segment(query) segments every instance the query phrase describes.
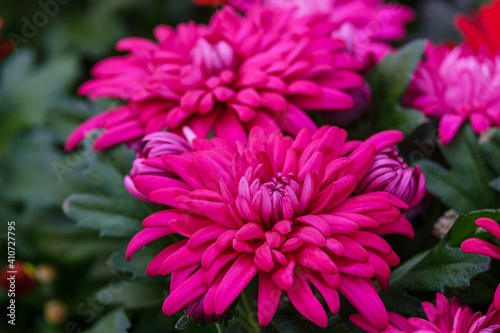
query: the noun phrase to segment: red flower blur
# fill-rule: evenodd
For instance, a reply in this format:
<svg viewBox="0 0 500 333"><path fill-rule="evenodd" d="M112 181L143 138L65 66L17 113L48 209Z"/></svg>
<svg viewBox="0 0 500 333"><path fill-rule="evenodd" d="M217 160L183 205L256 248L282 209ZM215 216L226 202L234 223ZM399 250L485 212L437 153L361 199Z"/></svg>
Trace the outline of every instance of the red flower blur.
<svg viewBox="0 0 500 333"><path fill-rule="evenodd" d="M461 33L463 37L476 51L481 50L488 50L494 55L500 47L500 20L498 19L500 16L500 1L495 0L481 6L480 6L479 10L472 18L465 15L458 15L455 20L455 24L457 28Z"/></svg>

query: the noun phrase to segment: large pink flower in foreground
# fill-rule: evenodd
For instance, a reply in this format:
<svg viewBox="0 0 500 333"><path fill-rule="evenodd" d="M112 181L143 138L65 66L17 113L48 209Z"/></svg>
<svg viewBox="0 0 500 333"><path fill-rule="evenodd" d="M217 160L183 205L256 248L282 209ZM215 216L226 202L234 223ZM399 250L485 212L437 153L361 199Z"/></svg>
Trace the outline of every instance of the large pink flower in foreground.
<svg viewBox="0 0 500 333"><path fill-rule="evenodd" d="M462 251L469 253L474 253L492 257L493 258L500 259L500 247L494 245L486 241L481 239L472 238L464 241L461 245ZM497 238L500 239L500 225L495 221L491 219L487 218L481 218L476 220L476 224L485 230L489 232ZM500 284L496 290L494 298L494 304L497 309L500 309Z"/></svg>
<svg viewBox="0 0 500 333"><path fill-rule="evenodd" d="M118 51L130 51L128 55L107 59L94 66L93 73L95 77L80 88L80 94L88 94L91 98L112 97L127 101L125 105L91 118L72 133L66 144L66 149L71 149L82 140L86 132L96 128L106 129L95 142L96 149L103 149L119 143L141 138L145 135L166 128L176 133L187 124L199 137L205 137L212 129L217 136L240 141L246 140L247 131L255 125L270 131L282 129L294 135L302 128L316 129L315 124L302 110L338 110L351 108L354 103L352 97L345 91L363 86L363 77L349 68L354 64L350 57L342 53L344 42L330 37L333 27L322 14L302 19L293 19L293 10L277 11L254 7L244 18L228 5L214 15L208 26L193 23L181 24L175 29L162 25L155 29L156 42L139 38L127 38L117 44Z"/></svg>
<svg viewBox="0 0 500 333"><path fill-rule="evenodd" d="M327 326L327 315L319 300L314 295L309 282L320 292L332 313L339 312L339 291L377 328L382 329L388 325L387 313L372 281L375 277L383 288L388 286L391 268L399 263L398 257L379 235L397 233L413 237L413 228L400 211L409 207L403 202L385 191L355 195L357 184L367 172L377 152L401 140L403 135L397 131L382 132L363 142L346 140L347 132L336 127L324 126L312 135L309 129L300 130L295 140L278 132L270 134L259 128L252 128L248 140L236 144L219 138L208 140L197 138L192 143L193 151L166 155L141 162L167 170L176 176L137 176L132 179L136 189L153 201L174 208L153 214L143 221L144 229L131 240L126 253L128 260L141 247L164 236L177 233L187 238L167 247L154 258L147 268L148 276L171 274L171 292L163 304L163 312L170 316L203 295L205 315L223 314L253 278L257 275L259 283L258 304L259 324L268 325L275 313L283 290L298 311L318 325Z"/></svg>
<svg viewBox="0 0 500 333"><path fill-rule="evenodd" d="M368 67L375 61L380 61L392 48L387 42L405 37L405 25L415 17L412 8L398 4L388 4L381 0L233 0L228 2L244 10L260 5L275 9L283 9L296 8L295 14L300 17L322 13L327 14L330 20L335 26L332 36L342 39L347 44L347 50L355 55L358 61L361 61L363 67Z"/></svg>
<svg viewBox="0 0 500 333"><path fill-rule="evenodd" d="M389 313L389 319L390 323L387 329L381 330L376 329L371 325L359 314L353 315L350 318L355 324L369 333L375 333L379 332L386 333L496 333L500 332L500 311L492 305L484 316L479 312L473 313L469 306L459 304L457 298L452 298L450 302L443 294L438 293L436 297L436 307L428 302L423 302L422 306L428 319L416 318L407 319L395 313Z"/></svg>
<svg viewBox="0 0 500 333"><path fill-rule="evenodd" d="M500 124L500 55L492 57L476 54L469 46L464 44L451 49L444 45L436 46L428 44L425 54L426 58L420 63L414 74L405 99L410 105L431 117L440 119L439 126L439 139L444 144L448 144L453 138L463 123L468 119L476 133L480 133L493 126L497 128Z"/></svg>

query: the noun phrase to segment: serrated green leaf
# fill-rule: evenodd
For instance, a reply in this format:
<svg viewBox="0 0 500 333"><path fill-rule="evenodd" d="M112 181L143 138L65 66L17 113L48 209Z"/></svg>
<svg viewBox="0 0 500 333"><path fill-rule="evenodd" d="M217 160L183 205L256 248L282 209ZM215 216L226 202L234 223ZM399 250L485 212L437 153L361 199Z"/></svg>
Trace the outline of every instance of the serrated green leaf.
<svg viewBox="0 0 500 333"><path fill-rule="evenodd" d="M494 176L480 152L476 137L469 125L463 127L450 144L444 146L439 143L436 143L451 169L447 169L434 161L424 160L418 162L427 180L427 190L436 195L449 207L461 212L467 212L480 209L495 208L499 206L499 197L497 193L491 189L488 185Z"/></svg>
<svg viewBox="0 0 500 333"><path fill-rule="evenodd" d="M35 65L35 53L29 49L20 49L9 57L2 68L0 79L0 113L2 120L0 127L0 149L8 143L8 138L17 130L42 124L50 107L57 104L78 74L78 67L76 58L72 55L59 55L52 58L41 65Z"/></svg>
<svg viewBox="0 0 500 333"><path fill-rule="evenodd" d="M379 131L387 129L398 129L408 134L418 126L419 121L422 117L421 113L411 109L405 110L399 106L399 102L405 91L410 81L412 74L422 55L426 41L424 40L415 40L400 49L396 55L388 55L384 59L373 71L367 78L372 88L373 102L373 111L371 116L375 124L375 130Z"/></svg>
<svg viewBox="0 0 500 333"><path fill-rule="evenodd" d="M439 292L443 293L446 289L453 288L463 288L469 285L472 278L481 273L488 270L491 259L482 255L472 254L462 252L460 248L452 247L448 244L449 238L449 233L436 247L422 254L417 255L416 257L398 268L393 273L389 288L381 294L382 299L389 310L408 315L417 311L420 307L421 300L414 296L414 292Z"/></svg>
<svg viewBox="0 0 500 333"><path fill-rule="evenodd" d="M491 181L490 180L489 186L494 190L498 192L500 192L500 177L499 177L497 178L496 178Z"/></svg>
<svg viewBox="0 0 500 333"><path fill-rule="evenodd" d="M83 152L88 167L84 171L84 175L91 180L97 194L87 193L73 194L66 199L63 204L63 209L66 215L80 226L100 231L100 236L123 237L129 238L141 229L141 221L155 210L152 205L147 204L135 198L128 193L123 184L123 177L129 172L135 154L122 146L117 148L101 152L97 152L90 148ZM92 143L88 142L91 148Z"/></svg>
<svg viewBox="0 0 500 333"><path fill-rule="evenodd" d="M119 309L111 312L107 314L96 322L90 329L85 331L85 333L104 333L102 332L111 333L127 333L129 328L132 326L130 322L125 314L123 309Z"/></svg>
<svg viewBox="0 0 500 333"><path fill-rule="evenodd" d="M453 226L450 232L449 242L450 246L460 246L461 243L472 236L479 227L474 222L479 218L490 218L498 221L500 218L500 210L496 209L496 210L490 209L492 210L485 210L475 211L468 213L463 214L458 217Z"/></svg>
<svg viewBox="0 0 500 333"><path fill-rule="evenodd" d="M155 279L147 278L149 279L135 280L127 280L123 279L115 283L111 283L96 293L96 299L107 304L119 305L129 309L135 309L153 306L161 306L165 298L165 291L168 289L163 278Z"/></svg>
<svg viewBox="0 0 500 333"><path fill-rule="evenodd" d="M51 131L44 129L38 129L24 134L12 137L12 146L0 158L0 195L8 202L21 202L28 206L59 207L66 196L78 189L84 190L87 186L76 171L81 169L82 165L73 165L69 167L67 161L74 161L73 154L65 155L58 149L55 143L55 137Z"/></svg>
<svg viewBox="0 0 500 333"><path fill-rule="evenodd" d="M108 197L99 195L89 194L75 194L68 197L63 204L65 214L71 219L77 222L78 226L101 231L99 236L124 237L129 237L141 230L141 222L143 218L147 216L147 212L142 208L140 204L129 198Z"/></svg>
<svg viewBox="0 0 500 333"><path fill-rule="evenodd" d="M401 131L406 135L410 134L414 130L420 125L424 117L421 112L410 108L402 108L396 105L391 112L387 112L382 115L379 120L377 125L380 130L396 129Z"/></svg>
<svg viewBox="0 0 500 333"><path fill-rule="evenodd" d="M481 150L486 160L492 168L496 171L497 175L500 175L500 129L494 128L488 131L484 136L480 145Z"/></svg>

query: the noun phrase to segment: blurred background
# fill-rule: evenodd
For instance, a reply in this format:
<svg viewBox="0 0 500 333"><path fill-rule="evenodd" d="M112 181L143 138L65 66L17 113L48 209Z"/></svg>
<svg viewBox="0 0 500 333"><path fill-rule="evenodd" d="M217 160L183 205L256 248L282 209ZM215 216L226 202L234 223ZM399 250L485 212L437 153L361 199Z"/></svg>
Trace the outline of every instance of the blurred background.
<svg viewBox="0 0 500 333"><path fill-rule="evenodd" d="M0 332L171 332L179 317L167 317L160 313L164 295L156 292L169 286L164 279L144 279L144 264L124 262L123 251L136 228L123 233L117 226L122 211L134 211L134 224L155 209L131 199L114 202L109 189L117 193L124 192L122 178L129 170L134 155L123 146L112 150L106 155L95 153L86 144L68 155L63 149L63 143L70 132L85 119L118 103L110 100L89 101L76 95L78 86L90 77L90 69L98 60L115 54L114 45L119 39L129 36L152 38L153 28L159 24L175 25L187 21L206 22L215 8L194 6L189 0L0 0L0 13L3 23L0 32L0 256L0 269L8 264L7 223L15 220L16 294L16 326L7 324L9 299L4 286L0 293ZM436 42L460 40L452 23L454 14L471 12L481 1L465 0L407 0L401 2L417 9L418 19L409 26L408 39L424 37ZM69 207L67 196L85 192L86 205ZM93 219L78 219L83 213L92 215ZM104 205L113 205L114 212L104 209ZM205 326L202 330L213 331L214 326ZM106 220L106 226L96 224ZM2 272L2 281L6 273L6 267Z"/></svg>

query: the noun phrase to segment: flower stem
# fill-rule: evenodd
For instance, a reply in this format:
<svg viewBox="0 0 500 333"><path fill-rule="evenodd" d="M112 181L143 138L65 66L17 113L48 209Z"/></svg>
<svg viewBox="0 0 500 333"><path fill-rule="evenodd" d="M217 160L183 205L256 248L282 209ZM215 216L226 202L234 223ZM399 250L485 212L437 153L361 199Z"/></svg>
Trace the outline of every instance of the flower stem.
<svg viewBox="0 0 500 333"><path fill-rule="evenodd" d="M221 323L214 323L216 324L217 332L220 333L226 333L227 331L226 327L226 323L224 321Z"/></svg>
<svg viewBox="0 0 500 333"><path fill-rule="evenodd" d="M245 314L246 322L250 325L252 330L257 333L260 332L260 326L254 319L253 313L255 312L253 308L249 298L245 290L240 294L240 296L246 313Z"/></svg>

